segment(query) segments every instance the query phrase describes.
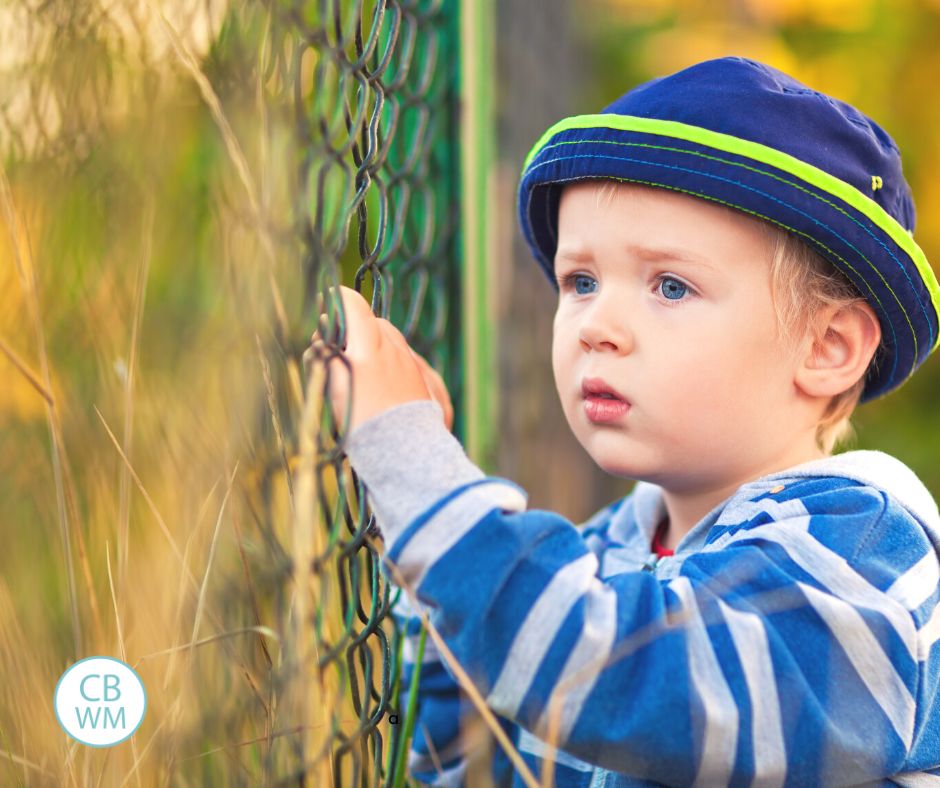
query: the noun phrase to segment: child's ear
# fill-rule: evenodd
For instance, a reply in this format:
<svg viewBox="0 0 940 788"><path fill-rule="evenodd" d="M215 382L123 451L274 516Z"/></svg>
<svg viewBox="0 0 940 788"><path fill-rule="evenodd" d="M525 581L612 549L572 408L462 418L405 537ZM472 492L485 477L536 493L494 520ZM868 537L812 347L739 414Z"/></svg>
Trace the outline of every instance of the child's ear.
<svg viewBox="0 0 940 788"><path fill-rule="evenodd" d="M815 340L809 343L807 349L796 370L795 383L807 395L827 398L838 395L852 386L863 376L881 340L880 324L872 308L865 301L851 305L826 307L818 317L820 330Z"/></svg>

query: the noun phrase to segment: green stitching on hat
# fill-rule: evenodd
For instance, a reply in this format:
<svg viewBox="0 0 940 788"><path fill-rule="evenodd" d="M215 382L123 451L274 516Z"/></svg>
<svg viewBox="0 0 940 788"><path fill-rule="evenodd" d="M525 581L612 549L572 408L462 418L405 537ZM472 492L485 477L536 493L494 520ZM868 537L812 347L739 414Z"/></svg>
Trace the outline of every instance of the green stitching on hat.
<svg viewBox="0 0 940 788"><path fill-rule="evenodd" d="M776 167L846 202L868 218L881 229L910 257L930 295L933 309L940 317L940 285L923 252L907 231L876 202L850 184L817 167L776 149L750 140L675 121L611 114L577 115L561 120L546 131L530 151L525 160L523 170L527 169L532 160L555 134L571 129L605 128L654 134L681 139L742 156ZM940 331L932 349L940 345Z"/></svg>

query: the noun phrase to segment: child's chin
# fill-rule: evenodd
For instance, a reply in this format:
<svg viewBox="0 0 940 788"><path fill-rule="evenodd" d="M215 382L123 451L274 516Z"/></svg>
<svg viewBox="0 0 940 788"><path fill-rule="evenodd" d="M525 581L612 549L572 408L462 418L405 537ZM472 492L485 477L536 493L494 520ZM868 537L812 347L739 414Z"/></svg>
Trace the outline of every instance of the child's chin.
<svg viewBox="0 0 940 788"><path fill-rule="evenodd" d="M623 436L613 440L596 439L601 436L594 436L594 440L589 439L584 447L596 465L604 472L614 477L629 480L647 480L661 475L663 470L663 461L656 453L632 440L623 440Z"/></svg>
<svg viewBox="0 0 940 788"><path fill-rule="evenodd" d="M596 465L603 471L608 474L618 478L629 479L636 479L641 470L636 463L625 462L623 457L613 456L613 452L607 451L599 452L598 451L589 452Z"/></svg>
<svg viewBox="0 0 940 788"><path fill-rule="evenodd" d="M616 478L633 481L638 480L639 477L636 472L628 468L616 467L617 468L600 467L608 474Z"/></svg>

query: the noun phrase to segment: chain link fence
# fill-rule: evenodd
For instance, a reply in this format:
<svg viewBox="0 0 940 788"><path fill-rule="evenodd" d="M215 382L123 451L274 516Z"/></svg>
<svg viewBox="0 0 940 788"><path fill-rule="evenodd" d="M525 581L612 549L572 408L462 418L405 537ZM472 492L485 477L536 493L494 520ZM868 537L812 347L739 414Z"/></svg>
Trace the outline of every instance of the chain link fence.
<svg viewBox="0 0 940 788"><path fill-rule="evenodd" d="M378 534L363 488L341 453L346 426L336 422L328 405L326 367L345 347L345 324L338 299L329 292L340 284L351 284L371 300L374 313L395 323L413 346L446 376L460 412L461 373L458 245L457 241L458 25L456 2L333 2L311 4L271 3L273 23L262 69L280 74L272 106L289 99L298 155L296 174L295 231L302 244L303 312L315 317L326 346L313 358L307 402L321 400L315 443L309 447L316 501L315 527L323 532L311 536L311 608L319 674L337 680L334 713L327 715L330 732L313 753L301 747L300 772L328 751L334 785L391 785L407 752L405 715L396 693L402 638L390 613L394 592L380 570L380 558L366 541ZM270 491L274 479L303 455L303 423L296 423L273 441L261 489ZM271 523L284 513L266 492L266 519ZM290 337L300 341L288 350L295 358L307 337ZM307 653L299 642L296 655Z"/></svg>
<svg viewBox="0 0 940 788"><path fill-rule="evenodd" d="M347 425L335 422L327 397L326 365L345 345L345 320L330 290L343 283L360 291L445 378L454 401L456 435L464 434L459 183L459 3L455 0L130 0L114 3L16 0L0 11L0 33L19 42L0 65L11 79L0 90L0 141L18 199L36 162L47 162L60 182L99 166L101 183L127 205L113 171L104 170L99 152L112 143L116 117L151 100L181 75L205 110L220 152L200 142L192 156L222 160L217 212L235 228L221 232L224 247L236 247L252 234L258 261L236 286L257 292L245 305L247 324L269 309L268 330L255 334L260 396L227 501L236 524L244 516L249 528L237 534L239 548L216 589L206 568L204 588L191 581L177 609L203 611L216 632L165 652L218 650L220 685L231 701L211 708L211 658L193 656L192 675L205 693L191 717L162 714L156 697L147 739L131 745L129 778L153 757L155 775L230 784L371 786L401 784L408 734L404 700L397 693L403 638L390 612L396 600L373 546L378 533L364 490L342 454ZM74 635L70 658L110 647L87 621L101 619L95 595L109 602L107 574L73 569L104 545L80 543L87 500L82 469L70 477L64 446L76 442L67 421L54 439L53 454L65 463L62 532L70 609L63 616ZM126 472L121 489L114 608L120 612L135 510L131 498L137 476ZM95 753L81 752L77 778L71 754L63 760L73 779L95 781ZM305 372L301 360L314 328L326 339L325 351ZM149 172L126 191L146 204ZM248 701L237 695L230 676L247 678ZM178 692L168 667L162 696ZM147 272L142 268L137 308L142 311ZM149 213L150 228L160 227L161 205ZM129 438L125 436L123 462L133 465ZM26 770L44 771L39 762L23 756Z"/></svg>

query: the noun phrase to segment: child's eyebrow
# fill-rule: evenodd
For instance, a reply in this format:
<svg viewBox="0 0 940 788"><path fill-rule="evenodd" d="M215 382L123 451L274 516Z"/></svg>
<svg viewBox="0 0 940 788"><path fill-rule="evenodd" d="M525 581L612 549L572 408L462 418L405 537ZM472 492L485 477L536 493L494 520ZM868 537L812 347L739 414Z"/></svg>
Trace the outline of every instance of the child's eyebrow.
<svg viewBox="0 0 940 788"><path fill-rule="evenodd" d="M651 262L676 262L697 265L718 272L718 268L703 257L685 249L666 247L629 246L626 251L636 257Z"/></svg>
<svg viewBox="0 0 940 788"><path fill-rule="evenodd" d="M720 272L717 267L702 257L684 249L669 247L654 247L638 245L629 245L624 248L625 253L630 257L647 262L666 262L681 263L699 266L715 272ZM577 248L557 249L555 260L563 259L578 263L594 262L594 256L590 251Z"/></svg>

